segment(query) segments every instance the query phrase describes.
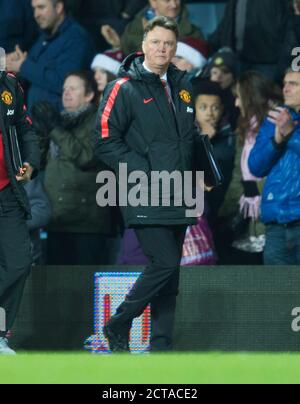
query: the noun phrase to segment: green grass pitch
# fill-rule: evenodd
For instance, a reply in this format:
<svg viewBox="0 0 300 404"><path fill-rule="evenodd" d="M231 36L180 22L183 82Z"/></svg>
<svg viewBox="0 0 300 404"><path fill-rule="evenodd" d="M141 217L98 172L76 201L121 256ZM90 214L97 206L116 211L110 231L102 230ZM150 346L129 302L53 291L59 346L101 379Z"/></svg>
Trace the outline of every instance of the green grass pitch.
<svg viewBox="0 0 300 404"><path fill-rule="evenodd" d="M209 354L187 353L132 355L92 355L88 353L68 354L56 354L52 353L46 354L22 353L14 357L0 357L0 384L29 383L38 384L42 383L51 384L61 383L74 384L138 384L142 383L149 384L220 384L260 383L277 384L300 383L300 354L236 354L214 353Z"/></svg>

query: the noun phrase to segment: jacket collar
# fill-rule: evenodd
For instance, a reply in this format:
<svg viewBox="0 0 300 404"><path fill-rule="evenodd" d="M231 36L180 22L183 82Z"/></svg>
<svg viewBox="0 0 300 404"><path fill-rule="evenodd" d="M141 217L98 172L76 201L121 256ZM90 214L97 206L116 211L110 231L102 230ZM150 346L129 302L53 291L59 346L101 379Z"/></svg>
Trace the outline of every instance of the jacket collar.
<svg viewBox="0 0 300 404"><path fill-rule="evenodd" d="M157 84L161 85L161 78L156 74L150 72L145 69L143 65L144 61L144 55L140 53L134 53L126 58L121 67L119 75L121 77L129 77L134 80L140 81L144 81L150 84ZM179 70L171 63L167 72L168 82L175 86L182 80L186 73Z"/></svg>

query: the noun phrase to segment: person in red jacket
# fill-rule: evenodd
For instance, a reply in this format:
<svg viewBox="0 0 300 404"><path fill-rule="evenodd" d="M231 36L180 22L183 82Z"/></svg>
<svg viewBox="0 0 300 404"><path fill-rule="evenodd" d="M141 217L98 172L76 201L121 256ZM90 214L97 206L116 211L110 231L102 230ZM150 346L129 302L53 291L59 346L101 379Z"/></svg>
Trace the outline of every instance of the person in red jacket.
<svg viewBox="0 0 300 404"><path fill-rule="evenodd" d="M30 217L30 209L25 190L21 184L29 181L36 172L39 166L39 158L40 154L38 140L34 133L31 120L27 114L23 99L23 92L15 77L2 71L0 75L0 309L0 354L10 355L15 353L8 347L7 333L12 327L18 311L27 277L30 271L32 259L29 232L27 226L26 219ZM18 156L11 140L14 132L17 137L21 156L23 163L16 167Z"/></svg>

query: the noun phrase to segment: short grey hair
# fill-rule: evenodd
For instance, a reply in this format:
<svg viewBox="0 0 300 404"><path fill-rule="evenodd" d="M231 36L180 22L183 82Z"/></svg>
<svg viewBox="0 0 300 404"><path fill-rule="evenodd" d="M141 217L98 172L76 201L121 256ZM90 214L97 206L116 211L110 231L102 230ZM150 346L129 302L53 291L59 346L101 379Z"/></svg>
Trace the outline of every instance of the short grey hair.
<svg viewBox="0 0 300 404"><path fill-rule="evenodd" d="M144 40L146 39L147 35L157 27L159 27L164 28L171 31L175 34L177 41L179 38L179 28L177 23L175 19L167 17L161 16L157 16L159 17L156 17L150 21L148 23L145 28L144 33Z"/></svg>

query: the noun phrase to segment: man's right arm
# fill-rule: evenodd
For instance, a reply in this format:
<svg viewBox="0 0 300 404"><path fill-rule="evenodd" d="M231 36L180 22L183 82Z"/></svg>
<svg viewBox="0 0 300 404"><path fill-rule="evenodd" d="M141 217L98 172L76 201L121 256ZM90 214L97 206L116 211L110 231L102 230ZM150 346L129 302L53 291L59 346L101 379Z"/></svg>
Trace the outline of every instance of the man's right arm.
<svg viewBox="0 0 300 404"><path fill-rule="evenodd" d="M257 137L255 145L250 155L249 160L249 168L251 173L255 176L259 178L263 178L267 176L278 161L281 157L286 148L286 142L279 144L276 142L275 135L276 128L275 125L267 120L266 119L261 128Z"/></svg>
<svg viewBox="0 0 300 404"><path fill-rule="evenodd" d="M93 142L95 157L118 173L119 163L127 163L129 173L136 170L141 170L148 174L150 171L150 166L148 160L143 156L130 148L124 140L125 135L131 124L133 119L130 109L130 95L126 93L125 87L128 79L121 79L109 85L105 93L98 112L96 126L93 137Z"/></svg>

